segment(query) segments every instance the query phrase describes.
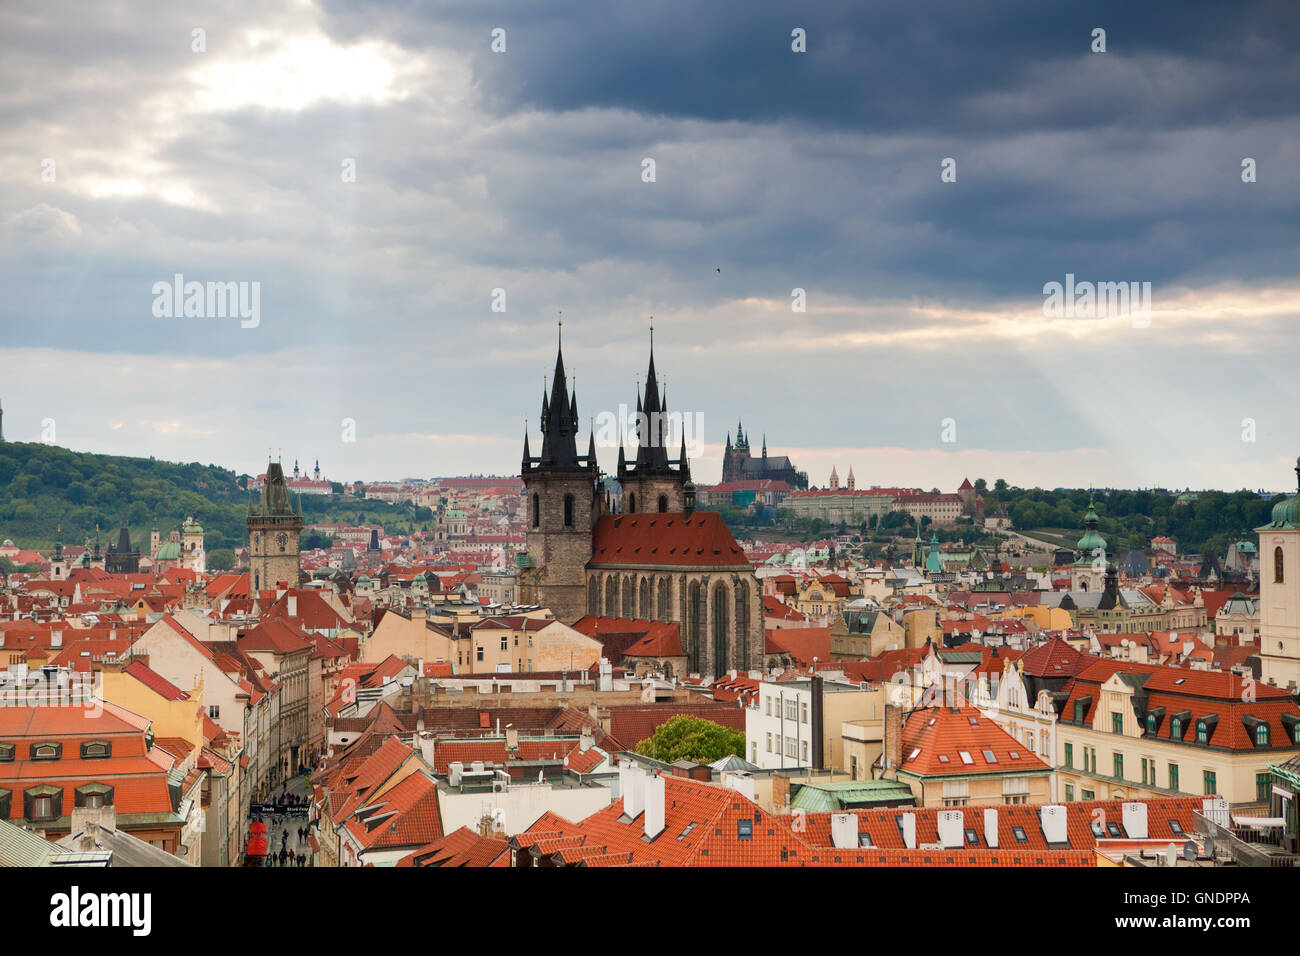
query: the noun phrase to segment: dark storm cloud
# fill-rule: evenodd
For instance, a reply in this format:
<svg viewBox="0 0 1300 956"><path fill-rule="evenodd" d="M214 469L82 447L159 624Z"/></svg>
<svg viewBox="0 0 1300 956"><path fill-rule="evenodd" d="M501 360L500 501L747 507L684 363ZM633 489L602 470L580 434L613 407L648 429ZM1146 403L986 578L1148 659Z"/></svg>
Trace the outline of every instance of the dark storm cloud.
<svg viewBox="0 0 1300 956"><path fill-rule="evenodd" d="M458 46L472 52L476 78L497 109L575 110L590 107L627 109L646 114L721 120L813 122L859 130L940 131L946 135L1005 133L1026 128L1077 129L1120 124L1166 127L1192 123L1295 115L1292 93L1300 80L1300 13L1286 0L1250 3L1207 2L1131 3L1126 0L1068 5L1025 2L866 3L849 0L822 3L676 0L594 5L578 0L523 5L501 0L433 4L326 2L335 37L379 35L410 45ZM1107 29L1109 58L1169 57L1187 66L1135 86L1089 59L1092 28ZM489 53L488 34L495 27L507 29L508 55ZM808 54L791 55L791 29L807 30ZM982 106L989 96L1008 97L995 112Z"/></svg>

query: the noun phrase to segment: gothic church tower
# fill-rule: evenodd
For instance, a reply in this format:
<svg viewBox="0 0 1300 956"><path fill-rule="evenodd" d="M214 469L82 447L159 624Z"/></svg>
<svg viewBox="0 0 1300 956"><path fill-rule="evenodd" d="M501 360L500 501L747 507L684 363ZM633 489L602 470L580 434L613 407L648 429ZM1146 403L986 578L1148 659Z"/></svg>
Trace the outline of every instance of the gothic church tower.
<svg viewBox="0 0 1300 956"><path fill-rule="evenodd" d="M586 456L577 453L578 414L575 394L570 396L563 362L562 341L558 343L555 371L549 398L543 393L541 417L542 445L541 455L532 457L526 433L521 468L527 508L525 553L520 555L519 602L548 607L558 620L569 624L586 614L586 565L592 554L592 527L603 510L603 497L598 490L600 477L592 432Z"/></svg>

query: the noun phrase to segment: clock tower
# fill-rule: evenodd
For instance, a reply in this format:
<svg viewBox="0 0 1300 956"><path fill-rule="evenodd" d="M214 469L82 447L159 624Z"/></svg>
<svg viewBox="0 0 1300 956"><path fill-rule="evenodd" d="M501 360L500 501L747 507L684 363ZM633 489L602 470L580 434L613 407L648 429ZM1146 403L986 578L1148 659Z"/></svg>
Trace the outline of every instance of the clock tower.
<svg viewBox="0 0 1300 956"><path fill-rule="evenodd" d="M250 584L254 592L273 589L279 586L297 587L299 582L299 538L303 523L301 510L294 511L281 463L271 462L268 467L259 505L255 509L250 496L246 525L249 536Z"/></svg>

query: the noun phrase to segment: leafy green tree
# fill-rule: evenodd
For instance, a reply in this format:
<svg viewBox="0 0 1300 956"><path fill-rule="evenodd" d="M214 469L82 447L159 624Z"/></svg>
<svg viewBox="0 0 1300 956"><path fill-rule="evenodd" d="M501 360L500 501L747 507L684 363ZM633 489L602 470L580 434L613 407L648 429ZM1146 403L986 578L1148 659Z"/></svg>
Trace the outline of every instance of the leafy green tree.
<svg viewBox="0 0 1300 956"><path fill-rule="evenodd" d="M210 571L228 571L233 569L235 564L235 552L231 549L219 549L208 553L207 558L207 566Z"/></svg>
<svg viewBox="0 0 1300 956"><path fill-rule="evenodd" d="M732 755L744 756L745 736L743 732L724 727L711 721L680 713L658 727L652 736L638 743L635 748L635 753L668 763L683 759L699 763L710 763Z"/></svg>

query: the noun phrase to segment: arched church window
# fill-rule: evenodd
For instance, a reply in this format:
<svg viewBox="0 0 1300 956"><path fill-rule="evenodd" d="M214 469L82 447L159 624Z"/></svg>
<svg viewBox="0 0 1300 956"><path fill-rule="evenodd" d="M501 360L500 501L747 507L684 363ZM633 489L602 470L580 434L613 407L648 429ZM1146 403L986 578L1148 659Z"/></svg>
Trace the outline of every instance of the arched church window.
<svg viewBox="0 0 1300 956"><path fill-rule="evenodd" d="M628 513L635 513L636 509L636 501L634 493L629 493L628 498Z"/></svg>
<svg viewBox="0 0 1300 956"><path fill-rule="evenodd" d="M539 527L539 518L540 514L539 503L539 495L535 492L532 497L532 526L535 528Z"/></svg>
<svg viewBox="0 0 1300 956"><path fill-rule="evenodd" d="M1283 550L1280 546L1275 548L1274 553L1274 583L1284 583L1284 565Z"/></svg>
<svg viewBox="0 0 1300 956"><path fill-rule="evenodd" d="M574 498L573 494L566 494L564 497L564 527L574 527Z"/></svg>
<svg viewBox="0 0 1300 956"><path fill-rule="evenodd" d="M660 495L658 499L658 509L659 513L666 513L668 510L668 498L664 495Z"/></svg>

